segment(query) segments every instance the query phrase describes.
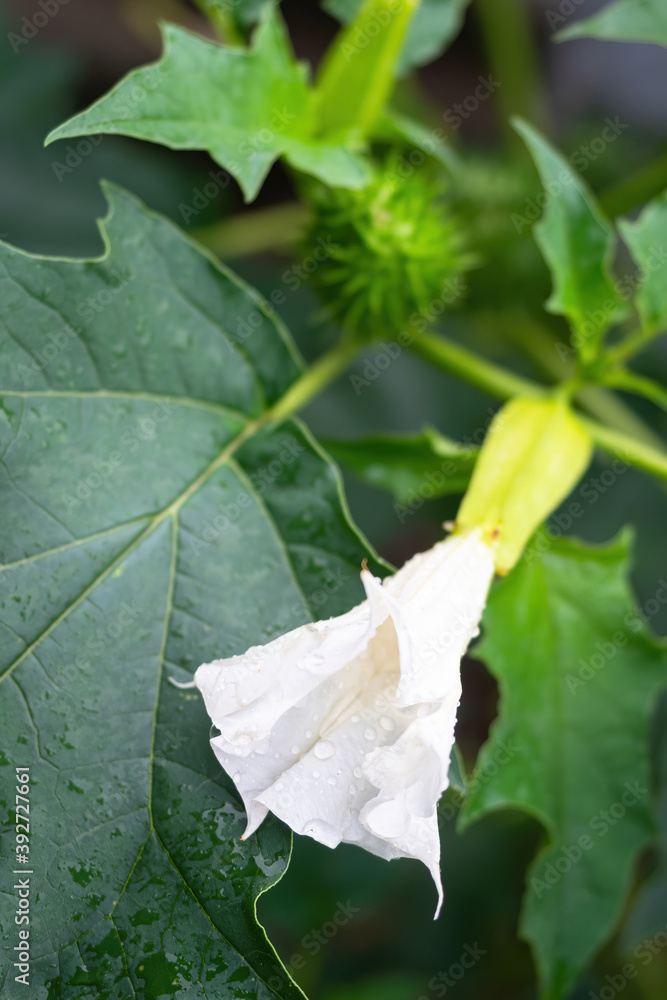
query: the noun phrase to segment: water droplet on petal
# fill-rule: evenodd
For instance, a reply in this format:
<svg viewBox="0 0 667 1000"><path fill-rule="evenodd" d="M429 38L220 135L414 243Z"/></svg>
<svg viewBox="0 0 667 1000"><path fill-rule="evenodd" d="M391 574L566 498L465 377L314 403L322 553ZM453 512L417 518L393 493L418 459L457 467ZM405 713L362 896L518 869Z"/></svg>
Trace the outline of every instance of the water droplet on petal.
<svg viewBox="0 0 667 1000"><path fill-rule="evenodd" d="M361 767L359 766L355 766L353 773L356 778L360 778L363 776L363 772Z"/></svg>
<svg viewBox="0 0 667 1000"><path fill-rule="evenodd" d="M299 750L299 748L297 745L293 745L290 749L291 749L291 753L294 755L298 754Z"/></svg>
<svg viewBox="0 0 667 1000"><path fill-rule="evenodd" d="M358 723L360 720L360 715L356 714L353 714L351 718L351 722L354 723Z"/></svg>
<svg viewBox="0 0 667 1000"><path fill-rule="evenodd" d="M348 793L351 795L355 795L357 792L357 786L354 784L350 784L348 787Z"/></svg>
<svg viewBox="0 0 667 1000"><path fill-rule="evenodd" d="M308 739L312 738L313 734L313 731L309 729L307 729L305 734Z"/></svg>
<svg viewBox="0 0 667 1000"><path fill-rule="evenodd" d="M321 760L329 759L334 754L335 750L334 744L328 740L321 740L314 748L314 753L317 758Z"/></svg>
<svg viewBox="0 0 667 1000"><path fill-rule="evenodd" d="M335 786L337 785L337 781L335 777L332 776L327 779L328 784Z"/></svg>
<svg viewBox="0 0 667 1000"><path fill-rule="evenodd" d="M318 779L320 776L320 772L317 770L313 770L312 774L313 778Z"/></svg>
<svg viewBox="0 0 667 1000"><path fill-rule="evenodd" d="M385 731L390 732L394 730L396 725L395 721L391 718L387 716L382 716L379 721L381 726Z"/></svg>
<svg viewBox="0 0 667 1000"><path fill-rule="evenodd" d="M376 739L377 734L375 729L369 727L364 730L364 738L370 741Z"/></svg>
<svg viewBox="0 0 667 1000"><path fill-rule="evenodd" d="M276 793L277 792L279 792L283 790L285 786L283 782L278 782L275 786Z"/></svg>

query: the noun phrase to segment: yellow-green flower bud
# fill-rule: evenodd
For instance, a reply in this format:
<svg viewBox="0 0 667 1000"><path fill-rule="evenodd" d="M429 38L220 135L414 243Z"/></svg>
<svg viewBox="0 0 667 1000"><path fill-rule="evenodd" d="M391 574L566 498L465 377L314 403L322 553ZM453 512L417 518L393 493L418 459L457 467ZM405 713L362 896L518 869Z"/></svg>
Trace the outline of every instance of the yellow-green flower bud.
<svg viewBox="0 0 667 1000"><path fill-rule="evenodd" d="M505 405L495 417L483 446L468 490L458 513L457 530L481 527L496 543L496 566L499 573L507 573L518 560L528 540L539 525L571 491L589 464L592 450L590 436L574 415L565 399L559 397L546 400L517 398Z"/></svg>
<svg viewBox="0 0 667 1000"><path fill-rule="evenodd" d="M325 56L318 77L315 111L321 135L355 132L364 137L373 128L383 111L393 88L396 67L407 32L421 0L365 0L355 20L339 34Z"/></svg>

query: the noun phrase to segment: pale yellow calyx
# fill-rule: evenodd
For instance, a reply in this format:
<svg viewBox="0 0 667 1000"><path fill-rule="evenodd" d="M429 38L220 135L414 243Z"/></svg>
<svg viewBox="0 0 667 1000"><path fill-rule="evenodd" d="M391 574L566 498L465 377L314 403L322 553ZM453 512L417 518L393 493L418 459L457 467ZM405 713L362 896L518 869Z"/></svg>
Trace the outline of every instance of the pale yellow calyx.
<svg viewBox="0 0 667 1000"><path fill-rule="evenodd" d="M460 508L457 520L457 530L480 528L489 540L495 541L497 573L506 574L517 561L533 532L572 490L590 462L592 447L590 436L574 415L565 398L547 399L517 398L505 405L495 417L483 446L468 490Z"/></svg>

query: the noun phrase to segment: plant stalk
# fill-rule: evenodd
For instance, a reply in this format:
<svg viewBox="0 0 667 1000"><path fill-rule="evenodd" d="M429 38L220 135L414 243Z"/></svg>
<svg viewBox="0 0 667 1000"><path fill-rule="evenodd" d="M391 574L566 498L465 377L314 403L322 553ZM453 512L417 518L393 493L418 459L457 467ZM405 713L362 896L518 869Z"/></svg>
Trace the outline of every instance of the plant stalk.
<svg viewBox="0 0 667 1000"><path fill-rule="evenodd" d="M267 414L267 420L278 423L287 419L305 406L326 387L343 373L358 352L360 346L348 340L343 339L331 350L316 360L292 386Z"/></svg>
<svg viewBox="0 0 667 1000"><path fill-rule="evenodd" d="M497 365L480 358L471 352L442 338L429 334L415 334L410 346L413 351L443 370L455 375L496 398L505 400L517 395L539 397L548 394L551 390L545 386L508 371ZM667 482L667 452L584 416L580 414L581 421L597 445L624 462L650 473Z"/></svg>
<svg viewBox="0 0 667 1000"><path fill-rule="evenodd" d="M507 145L514 150L524 147L510 124L512 116L518 115L532 122L543 123L545 112L540 79L539 62L529 12L529 4L524 0L477 0L476 11L492 73L498 84L497 100Z"/></svg>

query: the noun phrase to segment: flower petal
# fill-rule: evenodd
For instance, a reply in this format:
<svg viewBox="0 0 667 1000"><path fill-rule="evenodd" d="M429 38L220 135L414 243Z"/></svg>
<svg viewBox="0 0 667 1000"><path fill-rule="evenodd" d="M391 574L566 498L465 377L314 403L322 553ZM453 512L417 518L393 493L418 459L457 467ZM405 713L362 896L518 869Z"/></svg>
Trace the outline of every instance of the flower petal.
<svg viewBox="0 0 667 1000"><path fill-rule="evenodd" d="M384 581L382 588L397 630L401 662L401 679L398 696L406 704L435 701L448 696L452 685L456 687L461 659L471 640L476 635L494 570L494 549L484 541L481 531L473 531L465 534L452 536L425 553L417 555L393 576Z"/></svg>

